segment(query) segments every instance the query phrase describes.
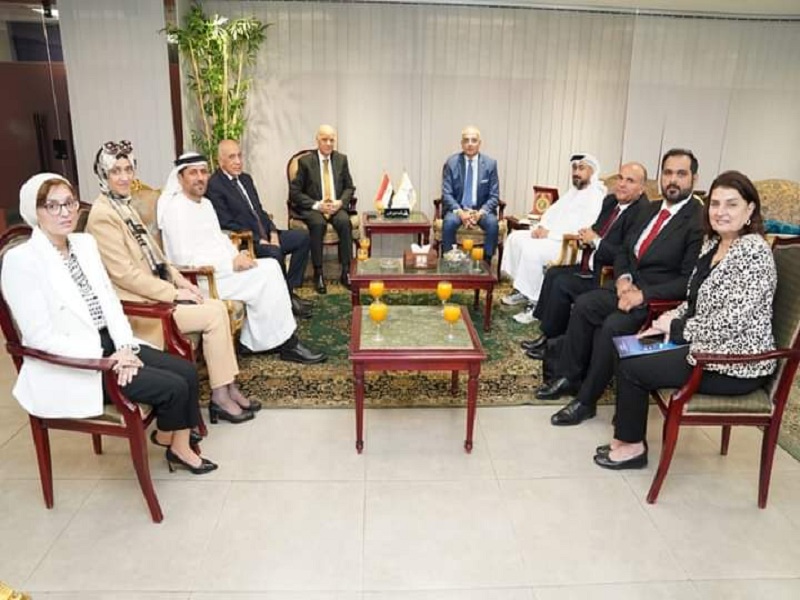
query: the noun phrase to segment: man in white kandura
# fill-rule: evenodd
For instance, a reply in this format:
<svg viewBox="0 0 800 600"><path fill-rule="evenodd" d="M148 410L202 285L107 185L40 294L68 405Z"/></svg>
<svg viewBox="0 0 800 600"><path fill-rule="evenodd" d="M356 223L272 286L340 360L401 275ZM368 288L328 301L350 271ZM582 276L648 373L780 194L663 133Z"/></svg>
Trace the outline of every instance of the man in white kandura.
<svg viewBox="0 0 800 600"><path fill-rule="evenodd" d="M563 234L577 234L579 229L590 227L599 215L606 192L606 187L599 179L600 166L596 158L588 154L582 153L571 155L572 185L568 192L544 213L538 226L529 231L519 230L512 233L506 240L501 269L513 279L514 291L502 299L503 304L510 306L525 304L525 310L513 317L517 321L524 324L534 321L533 313L542 285L546 264L559 258Z"/></svg>
<svg viewBox="0 0 800 600"><path fill-rule="evenodd" d="M318 363L327 360L325 354L312 351L300 343L295 334L296 324L292 312L289 292L278 263L271 259L253 259L245 252L239 252L221 229L212 204L204 196L209 178L207 158L195 153L183 154L177 161L159 198L157 210L158 223L163 233L165 252L172 263L194 266L209 265L214 267L217 286L221 298L241 301L246 304L247 316L241 333L240 342L246 352L262 352L279 348L281 359L306 364Z"/></svg>

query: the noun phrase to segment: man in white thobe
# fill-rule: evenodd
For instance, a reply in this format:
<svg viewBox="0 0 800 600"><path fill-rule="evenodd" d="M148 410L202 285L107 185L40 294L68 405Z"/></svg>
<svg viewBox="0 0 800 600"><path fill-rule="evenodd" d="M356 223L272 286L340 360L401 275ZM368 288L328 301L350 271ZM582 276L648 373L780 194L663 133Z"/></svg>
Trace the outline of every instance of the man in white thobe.
<svg viewBox="0 0 800 600"><path fill-rule="evenodd" d="M572 185L569 191L543 214L539 225L531 230L517 230L506 239L501 269L513 279L515 291L501 301L507 305L526 304L525 310L513 317L520 323L529 323L534 320L533 311L538 300L547 264L559 257L564 234L576 234L579 229L591 226L599 215L606 192L606 187L599 179L600 166L596 158L588 154L573 154L570 159L572 174Z"/></svg>
<svg viewBox="0 0 800 600"><path fill-rule="evenodd" d="M296 324L292 311L290 295L280 268L276 261L269 259L252 259L247 252L239 252L221 229L212 204L204 197L209 177L207 160L199 154L190 153L179 157L158 202L157 213L159 226L162 230L166 254L172 263L192 266L209 265L214 267L218 291L222 299L243 301L246 306L246 318L241 332L240 343L246 352L262 352L279 348L281 359L306 364L324 362L327 357L322 353L312 351L299 342L295 334Z"/></svg>

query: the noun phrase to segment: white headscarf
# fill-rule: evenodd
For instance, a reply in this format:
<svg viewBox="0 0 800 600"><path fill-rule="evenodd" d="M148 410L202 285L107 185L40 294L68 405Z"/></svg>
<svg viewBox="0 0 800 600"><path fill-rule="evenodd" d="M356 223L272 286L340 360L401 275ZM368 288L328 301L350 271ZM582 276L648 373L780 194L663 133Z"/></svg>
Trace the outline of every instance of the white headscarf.
<svg viewBox="0 0 800 600"><path fill-rule="evenodd" d="M42 185L47 181L54 179L60 180L69 185L69 181L59 174L46 172L35 175L30 178L21 186L19 194L20 201L19 208L20 214L26 223L32 227L38 227L38 218L36 210L36 204L37 196Z"/></svg>
<svg viewBox="0 0 800 600"><path fill-rule="evenodd" d="M159 197L157 205L157 222L159 229L163 229L162 221L165 210L166 203L171 201L177 195L183 192L178 176L181 171L191 166L208 165L208 161L206 157L196 152L183 153L175 162L175 166L170 173Z"/></svg>
<svg viewBox="0 0 800 600"><path fill-rule="evenodd" d="M570 164L577 161L577 162L582 163L592 168L592 174L589 183L586 187L594 186L598 186L602 188L604 195L606 191L605 185L600 180L600 164L598 159L592 155L587 153L578 152L573 154L570 158Z"/></svg>

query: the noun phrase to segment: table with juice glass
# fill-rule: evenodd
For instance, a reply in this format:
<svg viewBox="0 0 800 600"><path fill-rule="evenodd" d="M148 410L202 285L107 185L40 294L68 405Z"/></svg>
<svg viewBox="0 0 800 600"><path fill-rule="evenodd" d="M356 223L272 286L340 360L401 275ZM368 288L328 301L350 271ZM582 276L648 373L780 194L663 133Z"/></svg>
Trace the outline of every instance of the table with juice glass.
<svg viewBox="0 0 800 600"><path fill-rule="evenodd" d="M486 291L484 311L484 331L490 331L491 323L493 292L498 280L496 275L485 261L475 261L451 262L440 258L433 269L420 269L405 267L402 258L370 258L366 260L354 260L351 266L351 302L354 307L360 305L360 292L368 288L371 281L378 280L383 281L386 289L408 290L413 289L436 290L439 281L451 281L453 290L466 289L474 290L474 306L477 311L481 289Z"/></svg>
<svg viewBox="0 0 800 600"><path fill-rule="evenodd" d="M349 357L353 365L356 419L356 451L361 454L364 445L363 432L365 375L367 371L451 371L451 394L457 394L459 371L467 371L467 418L464 448L468 453L472 451L480 368L486 356L466 308L458 306L460 318L451 325L444 321L442 306L418 306L390 305L384 319L379 327L370 317L368 307L356 306L353 311Z"/></svg>

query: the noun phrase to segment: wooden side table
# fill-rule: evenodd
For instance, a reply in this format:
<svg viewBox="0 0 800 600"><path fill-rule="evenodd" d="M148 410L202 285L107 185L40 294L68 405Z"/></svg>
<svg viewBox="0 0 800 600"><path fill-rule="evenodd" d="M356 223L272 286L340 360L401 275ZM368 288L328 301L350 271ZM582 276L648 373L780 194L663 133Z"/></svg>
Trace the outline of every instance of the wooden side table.
<svg viewBox="0 0 800 600"><path fill-rule="evenodd" d="M412 212L408 218L387 219L375 212L365 212L362 219L366 238L370 241L369 252L371 256L372 246L372 235L379 235L406 234L417 235L417 244L428 244L430 240L430 232L431 224L429 219L424 213L418 212Z"/></svg>

